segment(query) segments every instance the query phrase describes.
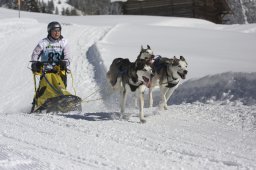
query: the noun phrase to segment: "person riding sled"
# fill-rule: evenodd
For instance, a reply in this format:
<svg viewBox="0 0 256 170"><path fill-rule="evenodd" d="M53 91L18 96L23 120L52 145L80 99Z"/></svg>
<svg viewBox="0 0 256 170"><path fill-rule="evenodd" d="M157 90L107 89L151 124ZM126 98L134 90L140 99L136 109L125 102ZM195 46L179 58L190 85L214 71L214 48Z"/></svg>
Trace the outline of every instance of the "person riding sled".
<svg viewBox="0 0 256 170"><path fill-rule="evenodd" d="M38 72L42 65L42 62L47 62L60 65L60 66L62 70L65 74L61 75L61 77L66 87L67 85L67 79L66 72L68 71L68 67L70 63L70 59L69 55L70 55L68 43L66 39L61 35L61 32L62 28L59 22L53 21L48 24L47 29L48 34L46 38L42 39L38 44L33 51L31 59L32 63L31 67L33 72Z"/></svg>
<svg viewBox="0 0 256 170"><path fill-rule="evenodd" d="M31 112L35 112L45 110L48 112L54 111L67 112L72 110L81 109L81 100L79 97L72 95L66 90L67 84L67 75L70 71L69 67L70 63L70 53L68 43L66 39L61 35L62 28L60 22L53 21L48 24L47 29L48 34L46 38L42 39L37 45L33 51L31 58L31 69L34 75L34 76L39 75L40 77L39 87L36 89L36 81L34 77L35 84L35 94L32 106Z"/></svg>

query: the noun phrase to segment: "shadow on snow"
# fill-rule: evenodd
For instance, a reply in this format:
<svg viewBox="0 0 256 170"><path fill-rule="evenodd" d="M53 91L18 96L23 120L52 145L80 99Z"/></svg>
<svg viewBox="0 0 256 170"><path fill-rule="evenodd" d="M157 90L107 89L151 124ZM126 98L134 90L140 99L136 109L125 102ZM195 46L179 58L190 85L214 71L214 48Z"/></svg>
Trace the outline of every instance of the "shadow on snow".
<svg viewBox="0 0 256 170"><path fill-rule="evenodd" d="M78 120L95 121L104 121L120 119L120 113L116 112L108 113L110 112L98 112L94 113L86 113L83 115L79 114L69 115L63 114L59 114L59 115L64 117L73 119Z"/></svg>

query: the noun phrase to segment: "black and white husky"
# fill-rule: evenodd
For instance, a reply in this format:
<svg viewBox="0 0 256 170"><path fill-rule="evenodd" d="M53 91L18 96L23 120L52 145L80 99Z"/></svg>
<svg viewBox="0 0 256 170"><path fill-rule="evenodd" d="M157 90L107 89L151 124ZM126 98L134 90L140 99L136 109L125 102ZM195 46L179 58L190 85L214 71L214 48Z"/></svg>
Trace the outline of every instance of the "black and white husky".
<svg viewBox="0 0 256 170"><path fill-rule="evenodd" d="M149 89L149 106L152 107L153 105L153 100L152 91L155 86L159 86L161 95L161 100L159 104L159 106L161 110L163 109L167 110L167 102L173 93L180 83L180 79L185 79L188 72L187 69L188 64L183 56L180 56L180 60L175 57L173 58L169 58L161 57L160 56L156 58L155 59L152 65L152 66L154 73L154 75L152 79L151 85Z"/></svg>
<svg viewBox="0 0 256 170"><path fill-rule="evenodd" d="M142 45L141 48L141 50L137 58L138 59L145 60L146 64L149 65L150 65L154 57L153 51L152 51L150 46L148 45L147 44L147 48L144 49Z"/></svg>
<svg viewBox="0 0 256 170"><path fill-rule="evenodd" d="M114 90L119 90L120 92L121 98L120 102L121 114L124 115L126 102L127 98L128 92L136 92L137 96L139 100L139 117L141 122L143 123L145 122L144 113L143 108L144 110L144 93L145 89L149 87L151 83L151 79L153 75L152 72L152 68L147 64L145 59L139 59L142 57L146 58L152 55L150 51L143 49L138 57L135 62L130 62L129 59L119 58L114 59L107 74L107 78L109 82Z"/></svg>

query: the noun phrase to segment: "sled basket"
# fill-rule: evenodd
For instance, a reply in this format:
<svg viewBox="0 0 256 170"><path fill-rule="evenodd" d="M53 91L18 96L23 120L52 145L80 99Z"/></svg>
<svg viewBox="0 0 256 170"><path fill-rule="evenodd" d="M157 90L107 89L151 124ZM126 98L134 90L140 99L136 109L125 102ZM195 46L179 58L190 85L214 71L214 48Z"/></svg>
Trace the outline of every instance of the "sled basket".
<svg viewBox="0 0 256 170"><path fill-rule="evenodd" d="M47 112L60 112L64 113L72 111L81 111L81 105L82 99L77 96L73 95L69 92L67 90L63 81L61 71L55 71L60 69L58 69L47 71L44 70L40 76L40 81L33 100L31 111L31 113L36 112L41 112L45 110Z"/></svg>
<svg viewBox="0 0 256 170"><path fill-rule="evenodd" d="M50 112L59 112L66 113L72 111L77 111L81 112L82 110L81 103L82 99L77 96L71 95L63 95L61 96L54 97L52 98L48 98L45 102L45 103L41 105L41 106L34 110L36 111L33 112L41 112L45 110L47 113Z"/></svg>

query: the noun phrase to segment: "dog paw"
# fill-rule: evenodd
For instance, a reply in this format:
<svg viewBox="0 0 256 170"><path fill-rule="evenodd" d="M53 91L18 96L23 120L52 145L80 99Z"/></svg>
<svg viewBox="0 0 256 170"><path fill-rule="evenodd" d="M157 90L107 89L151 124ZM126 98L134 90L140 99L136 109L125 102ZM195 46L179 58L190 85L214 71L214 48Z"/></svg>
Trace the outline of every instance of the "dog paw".
<svg viewBox="0 0 256 170"><path fill-rule="evenodd" d="M160 113L158 109L157 109L153 111L153 114L156 115L160 115Z"/></svg>
<svg viewBox="0 0 256 170"><path fill-rule="evenodd" d="M121 115L121 120L127 120L127 122L130 118L130 115L126 114L122 114L124 115Z"/></svg>
<svg viewBox="0 0 256 170"><path fill-rule="evenodd" d="M146 123L146 120L144 119L140 119L141 124L142 123Z"/></svg>
<svg viewBox="0 0 256 170"><path fill-rule="evenodd" d="M160 105L159 104L159 108L158 106L159 111L163 111L164 109L164 107Z"/></svg>
<svg viewBox="0 0 256 170"><path fill-rule="evenodd" d="M167 106L164 106L164 110L168 110Z"/></svg>

